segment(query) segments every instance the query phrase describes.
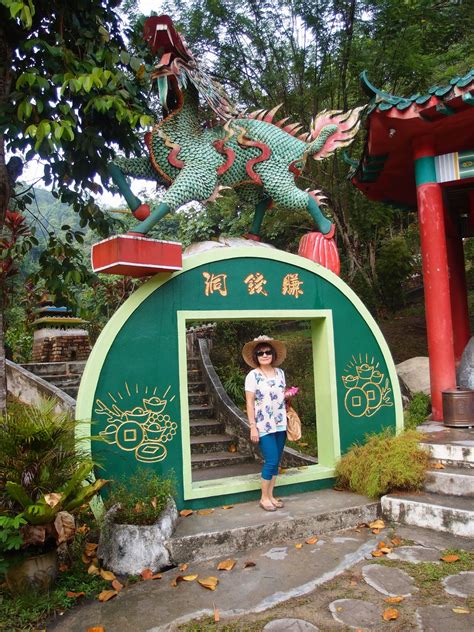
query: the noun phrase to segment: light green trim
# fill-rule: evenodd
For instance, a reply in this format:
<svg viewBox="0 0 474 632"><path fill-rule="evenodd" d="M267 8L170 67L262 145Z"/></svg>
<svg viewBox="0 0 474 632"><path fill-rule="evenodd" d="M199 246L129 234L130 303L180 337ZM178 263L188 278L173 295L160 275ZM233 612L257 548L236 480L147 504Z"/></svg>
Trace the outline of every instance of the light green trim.
<svg viewBox="0 0 474 632"><path fill-rule="evenodd" d="M302 468L292 468L278 477L278 485L286 485L329 478L333 477L335 465L340 456L339 426L332 313L332 310L304 310L265 310L264 315L261 310L196 310L177 311L179 356L179 374L181 405L181 426L183 469L183 491L185 500L229 494L258 489L261 483L259 474L192 483L190 436L190 423L188 401L186 332L186 320L240 320L261 319L312 320L313 373L314 377L315 399L317 410L318 464Z"/></svg>
<svg viewBox="0 0 474 632"><path fill-rule="evenodd" d="M415 168L415 179L417 187L430 183L436 183L436 172L435 161L434 156L426 156L417 159L414 164Z"/></svg>
<svg viewBox="0 0 474 632"><path fill-rule="evenodd" d="M312 272L325 279L340 291L354 306L371 329L384 357L392 383L397 384L398 376L388 346L377 324L368 310L354 292L338 277L326 268L299 256L265 247L244 247L242 248L218 248L184 259L182 271L172 273L163 273L155 276L137 290L117 311L105 327L95 344L85 368L78 395L76 417L84 420L91 419L95 392L103 364L117 334L131 315L149 295L169 280L192 269L212 262L217 259L222 260L260 257L296 266ZM394 389L394 403L396 411L396 428L399 433L403 428L403 408L399 389Z"/></svg>

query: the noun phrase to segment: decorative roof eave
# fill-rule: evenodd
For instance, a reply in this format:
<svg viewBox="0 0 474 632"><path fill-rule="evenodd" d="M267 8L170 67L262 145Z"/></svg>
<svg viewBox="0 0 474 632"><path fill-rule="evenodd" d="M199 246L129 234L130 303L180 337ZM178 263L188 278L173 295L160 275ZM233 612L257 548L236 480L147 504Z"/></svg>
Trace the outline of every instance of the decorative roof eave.
<svg viewBox="0 0 474 632"><path fill-rule="evenodd" d="M83 325L88 324L89 321L76 317L69 317L65 316L61 317L50 316L48 317L42 317L35 320L32 324L35 325L50 325L54 326L59 325L68 325L72 326L77 325Z"/></svg>
<svg viewBox="0 0 474 632"><path fill-rule="evenodd" d="M426 94L417 93L409 97L400 97L379 89L370 82L367 76L367 71L363 71L360 76L362 89L371 99L368 111L368 116L375 111L386 113L390 116L400 117L401 113L404 115L417 116L426 120L434 120L454 114L474 105L474 69L471 69L466 75L454 77L447 86L431 86Z"/></svg>

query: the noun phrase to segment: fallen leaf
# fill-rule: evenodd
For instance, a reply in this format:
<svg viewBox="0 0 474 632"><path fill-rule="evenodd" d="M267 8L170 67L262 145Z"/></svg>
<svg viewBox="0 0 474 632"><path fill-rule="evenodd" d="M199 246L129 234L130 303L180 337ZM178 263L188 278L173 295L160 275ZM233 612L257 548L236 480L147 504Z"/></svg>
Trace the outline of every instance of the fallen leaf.
<svg viewBox="0 0 474 632"><path fill-rule="evenodd" d="M350 583L351 586L357 586L357 581L355 580L351 580Z"/></svg>
<svg viewBox="0 0 474 632"><path fill-rule="evenodd" d="M392 552L392 548L388 547L383 547L379 549L383 554L390 554Z"/></svg>
<svg viewBox="0 0 474 632"><path fill-rule="evenodd" d="M59 493L49 493L51 494L46 494L44 495L44 499L47 505L48 505L52 508L56 506L60 501L62 497L63 494Z"/></svg>
<svg viewBox="0 0 474 632"><path fill-rule="evenodd" d="M114 579L111 584L114 590L115 590L118 592L119 592L123 589L123 585L119 580L115 579Z"/></svg>
<svg viewBox="0 0 474 632"><path fill-rule="evenodd" d="M367 523L361 523L357 524L356 528L369 528L369 524Z"/></svg>
<svg viewBox="0 0 474 632"><path fill-rule="evenodd" d="M184 509L179 512L179 515L183 517L187 517L193 514L193 510L189 509Z"/></svg>
<svg viewBox="0 0 474 632"><path fill-rule="evenodd" d="M191 574L193 575L187 575L182 577L183 581L185 581L189 582L193 581L198 578L198 575L196 574Z"/></svg>
<svg viewBox="0 0 474 632"><path fill-rule="evenodd" d="M83 535L88 533L90 529L87 525L84 524L82 525L76 529L76 533L82 534Z"/></svg>
<svg viewBox="0 0 474 632"><path fill-rule="evenodd" d="M90 557L94 556L95 554L96 549L98 548L98 544L94 543L89 543L89 542L85 544L84 550L84 554Z"/></svg>
<svg viewBox="0 0 474 632"><path fill-rule="evenodd" d="M387 544L383 541L381 541L377 544L377 548L380 549L384 548L386 545Z"/></svg>
<svg viewBox="0 0 474 632"><path fill-rule="evenodd" d="M318 538L314 536L309 538L305 541L306 543L307 544L312 545L318 542Z"/></svg>
<svg viewBox="0 0 474 632"><path fill-rule="evenodd" d="M385 528L385 524L383 520L379 519L378 519L374 521L368 524L371 529L383 529Z"/></svg>
<svg viewBox="0 0 474 632"><path fill-rule="evenodd" d="M101 577L105 580L108 581L112 581L116 579L116 576L112 572L101 569L100 572Z"/></svg>
<svg viewBox="0 0 474 632"><path fill-rule="evenodd" d="M397 609L393 608L389 608L384 611L382 616L385 621L395 620L398 619L399 615L399 611Z"/></svg>
<svg viewBox="0 0 474 632"><path fill-rule="evenodd" d="M378 535L380 533L380 529L372 529L372 533L376 535Z"/></svg>
<svg viewBox="0 0 474 632"><path fill-rule="evenodd" d="M187 563L183 563L179 565L178 569L181 573L182 572L186 571L189 565Z"/></svg>
<svg viewBox="0 0 474 632"><path fill-rule="evenodd" d="M371 552L372 557L383 557L384 554L379 550L376 550Z"/></svg>
<svg viewBox="0 0 474 632"><path fill-rule="evenodd" d="M229 444L228 451L231 453L235 453L237 451L237 447L233 444L231 444L230 446Z"/></svg>
<svg viewBox="0 0 474 632"><path fill-rule="evenodd" d="M215 604L213 604L214 612L214 622L218 622L220 621L220 617L218 608L216 608Z"/></svg>
<svg viewBox="0 0 474 632"><path fill-rule="evenodd" d="M153 571L149 568L147 568L141 571L143 572L139 573L143 580L148 580L152 578L153 576Z"/></svg>
<svg viewBox="0 0 474 632"><path fill-rule="evenodd" d="M155 574L150 578L153 580L161 579L162 577L163 576L159 573Z"/></svg>
<svg viewBox="0 0 474 632"><path fill-rule="evenodd" d="M391 596L393 597L388 597L384 599L385 602L390 604L399 603L403 601L405 597L401 596Z"/></svg>
<svg viewBox="0 0 474 632"><path fill-rule="evenodd" d="M69 598L79 598L85 596L85 592L76 592L68 591L65 595Z"/></svg>
<svg viewBox="0 0 474 632"><path fill-rule="evenodd" d="M440 557L440 561L441 560L447 563L452 563L457 561L460 559L458 555L453 554L450 554Z"/></svg>
<svg viewBox="0 0 474 632"><path fill-rule="evenodd" d="M81 558L84 564L90 564L91 562L91 558L84 553L83 553Z"/></svg>
<svg viewBox="0 0 474 632"><path fill-rule="evenodd" d="M451 609L453 610L452 611L457 614L470 614L470 610L467 608L455 607Z"/></svg>
<svg viewBox="0 0 474 632"><path fill-rule="evenodd" d="M301 549L303 546L303 544L301 543L296 543L295 546L296 549Z"/></svg>
<svg viewBox="0 0 474 632"><path fill-rule="evenodd" d="M217 565L217 570L224 570L228 571L232 570L236 563L236 560L232 559L226 559L226 560L219 562L218 567Z"/></svg>
<svg viewBox="0 0 474 632"><path fill-rule="evenodd" d="M157 499L155 496L150 502L150 503L155 510L157 506Z"/></svg>
<svg viewBox="0 0 474 632"><path fill-rule="evenodd" d="M391 539L391 543L395 546L399 546L402 542L401 538L395 537Z"/></svg>
<svg viewBox="0 0 474 632"><path fill-rule="evenodd" d="M199 515L209 515L213 513L214 511L214 509L201 509L203 510L198 510L197 513Z"/></svg>
<svg viewBox="0 0 474 632"><path fill-rule="evenodd" d="M76 532L75 524L75 520L73 516L65 510L58 512L54 521L54 526L56 533L56 543L59 545L73 540Z"/></svg>
<svg viewBox="0 0 474 632"><path fill-rule="evenodd" d="M208 589L213 591L215 590L217 586L219 581L216 577L211 576L206 578L200 579L197 580L199 584Z"/></svg>
<svg viewBox="0 0 474 632"><path fill-rule="evenodd" d="M89 575L99 575L100 573L98 567L93 564L91 564L88 569L88 571L87 571Z"/></svg>
<svg viewBox="0 0 474 632"><path fill-rule="evenodd" d="M58 568L59 572L64 572L68 571L70 567L66 564L65 563L61 563Z"/></svg>
<svg viewBox="0 0 474 632"><path fill-rule="evenodd" d="M431 469L439 470L444 469L445 469L445 465L439 462L438 462L431 464Z"/></svg>
<svg viewBox="0 0 474 632"><path fill-rule="evenodd" d="M98 600L102 602L105 602L115 597L118 593L116 590L103 590L98 596Z"/></svg>
<svg viewBox="0 0 474 632"><path fill-rule="evenodd" d="M308 445L309 444L304 442L300 442L297 444L301 447L307 447Z"/></svg>
<svg viewBox="0 0 474 632"><path fill-rule="evenodd" d="M102 626L97 626L93 627L89 627L86 632L105 632L105 628Z"/></svg>
<svg viewBox="0 0 474 632"><path fill-rule="evenodd" d="M221 507L223 508L221 509L227 510L231 509L235 506L233 505L225 505Z"/></svg>
<svg viewBox="0 0 474 632"><path fill-rule="evenodd" d="M256 563L252 561L249 560L244 563L244 568L256 567Z"/></svg>
<svg viewBox="0 0 474 632"><path fill-rule="evenodd" d="M182 575L178 575L173 581L172 579L171 586L174 587L175 587L180 583L184 581L185 581L183 576Z"/></svg>

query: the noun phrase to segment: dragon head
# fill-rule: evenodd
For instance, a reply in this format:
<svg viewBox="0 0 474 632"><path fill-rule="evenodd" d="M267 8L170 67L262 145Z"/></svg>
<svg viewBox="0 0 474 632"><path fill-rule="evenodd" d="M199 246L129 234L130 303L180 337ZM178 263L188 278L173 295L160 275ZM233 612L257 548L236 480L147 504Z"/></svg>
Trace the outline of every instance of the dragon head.
<svg viewBox="0 0 474 632"><path fill-rule="evenodd" d="M151 75L157 86L161 104L167 111L180 106L183 102L183 93L189 86L193 86L217 115L221 119L227 120L235 116L237 112L230 99L222 87L209 76L200 66L197 60L187 46L180 33L176 30L170 17L166 15L148 17L144 24L144 38L148 43L153 54L159 57L159 61L155 66Z"/></svg>

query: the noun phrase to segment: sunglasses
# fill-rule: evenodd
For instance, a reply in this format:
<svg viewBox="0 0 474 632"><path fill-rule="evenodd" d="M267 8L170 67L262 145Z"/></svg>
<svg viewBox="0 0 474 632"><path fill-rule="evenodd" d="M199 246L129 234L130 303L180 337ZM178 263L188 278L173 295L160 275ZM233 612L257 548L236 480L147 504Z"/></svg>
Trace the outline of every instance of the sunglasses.
<svg viewBox="0 0 474 632"><path fill-rule="evenodd" d="M256 352L256 356L258 357L267 356L273 356L273 350L264 350Z"/></svg>

